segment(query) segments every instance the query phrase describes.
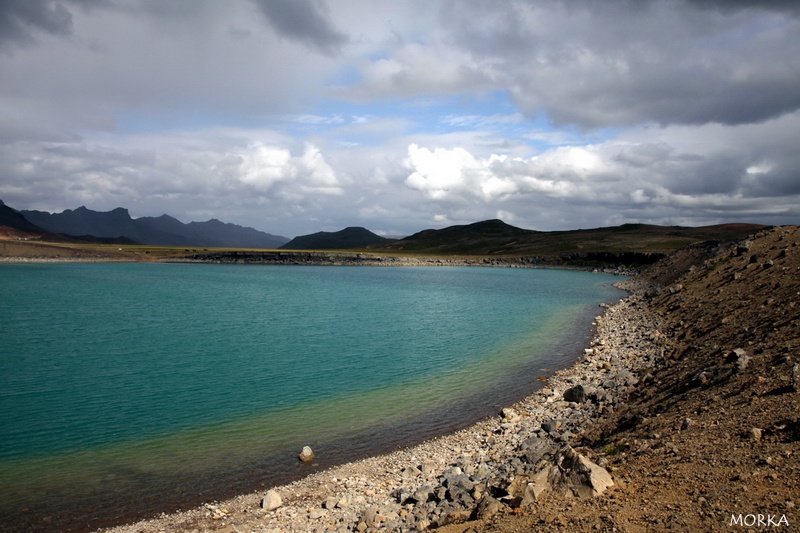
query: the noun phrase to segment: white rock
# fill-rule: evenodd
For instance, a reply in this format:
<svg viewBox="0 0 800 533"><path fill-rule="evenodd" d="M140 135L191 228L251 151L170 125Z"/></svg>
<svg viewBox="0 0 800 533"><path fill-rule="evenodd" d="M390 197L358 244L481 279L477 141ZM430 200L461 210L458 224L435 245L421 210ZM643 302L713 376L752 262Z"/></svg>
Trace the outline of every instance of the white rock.
<svg viewBox="0 0 800 533"><path fill-rule="evenodd" d="M299 459L304 462L309 462L313 460L315 456L313 450L308 446L304 446L301 452L298 456Z"/></svg>
<svg viewBox="0 0 800 533"><path fill-rule="evenodd" d="M262 500L261 505L262 508L268 511L274 510L278 508L282 505L282 499L280 495L277 491L273 490L269 490L266 494Z"/></svg>

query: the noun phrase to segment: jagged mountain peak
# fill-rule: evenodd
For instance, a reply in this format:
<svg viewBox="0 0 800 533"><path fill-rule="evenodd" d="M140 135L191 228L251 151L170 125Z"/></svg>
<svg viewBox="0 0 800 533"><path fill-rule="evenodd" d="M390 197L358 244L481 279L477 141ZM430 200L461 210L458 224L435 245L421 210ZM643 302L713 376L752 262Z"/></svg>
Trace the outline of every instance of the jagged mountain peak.
<svg viewBox="0 0 800 533"><path fill-rule="evenodd" d="M276 248L290 240L285 237L273 235L250 228L225 223L215 219L204 222L194 222L186 224L171 216L165 214L158 217L144 217L132 219L127 208L119 207L107 212L98 212L83 206L55 214L39 211L22 211L23 215L33 223L51 232L75 236L91 236L103 238L113 238L124 237L138 243L169 246L236 247L257 248Z"/></svg>

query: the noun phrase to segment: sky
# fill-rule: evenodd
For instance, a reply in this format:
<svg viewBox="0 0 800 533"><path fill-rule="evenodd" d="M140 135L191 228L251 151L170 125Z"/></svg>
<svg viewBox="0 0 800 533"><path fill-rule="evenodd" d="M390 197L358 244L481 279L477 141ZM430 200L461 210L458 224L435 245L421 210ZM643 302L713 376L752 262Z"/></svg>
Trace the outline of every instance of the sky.
<svg viewBox="0 0 800 533"><path fill-rule="evenodd" d="M496 218L519 227L544 231L612 226L630 222L692 226L732 222L800 224L800 2L771 0L141 0L1 0L0 5L0 199L14 208L58 212L83 206L102 212L124 206L135 217L169 214L184 222L218 219L289 237L359 225L388 237Z"/></svg>

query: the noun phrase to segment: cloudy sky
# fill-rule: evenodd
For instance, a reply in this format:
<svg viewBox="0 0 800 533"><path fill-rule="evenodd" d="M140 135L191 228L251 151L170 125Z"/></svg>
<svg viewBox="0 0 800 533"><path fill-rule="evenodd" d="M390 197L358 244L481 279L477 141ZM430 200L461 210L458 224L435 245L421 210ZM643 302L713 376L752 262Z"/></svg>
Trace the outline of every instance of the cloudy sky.
<svg viewBox="0 0 800 533"><path fill-rule="evenodd" d="M542 230L588 228L632 222L695 225L735 221L800 224L800 2L769 0L229 0L1 0L0 5L0 199L15 208L58 211L83 205L102 212L123 205L136 217L168 213L185 222L215 218L290 237L358 225L389 236L498 217L518 227Z"/></svg>

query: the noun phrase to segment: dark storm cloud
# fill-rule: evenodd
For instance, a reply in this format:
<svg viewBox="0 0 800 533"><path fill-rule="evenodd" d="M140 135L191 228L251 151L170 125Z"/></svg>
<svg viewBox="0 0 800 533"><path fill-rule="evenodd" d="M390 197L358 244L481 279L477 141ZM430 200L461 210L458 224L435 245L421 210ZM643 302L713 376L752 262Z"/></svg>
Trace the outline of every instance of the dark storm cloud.
<svg viewBox="0 0 800 533"><path fill-rule="evenodd" d="M274 0L253 0L266 17L272 27L283 37L301 42L326 55L335 55L348 40L347 35L336 29L328 18L326 6L318 1L310 0L294 0L290 1Z"/></svg>
<svg viewBox="0 0 800 533"><path fill-rule="evenodd" d="M800 14L800 4L795 0L684 0L685 3L689 4L701 9L714 9L730 11L746 9L769 10L791 13L792 12Z"/></svg>
<svg viewBox="0 0 800 533"><path fill-rule="evenodd" d="M800 109L800 20L792 15L800 12L800 2L707 2L676 0L584 2L553 1L493 3L450 3L442 10L441 23L451 31L453 42L471 54L484 70L494 72L521 110L533 117L543 112L557 123L592 128L628 126L645 121L664 125L716 123L734 125L760 122Z"/></svg>
<svg viewBox="0 0 800 533"><path fill-rule="evenodd" d="M0 4L0 46L5 46L12 43L19 44L27 44L35 41L35 32L43 32L55 35L69 35L72 31L72 15L62 2L29 0L3 0Z"/></svg>

